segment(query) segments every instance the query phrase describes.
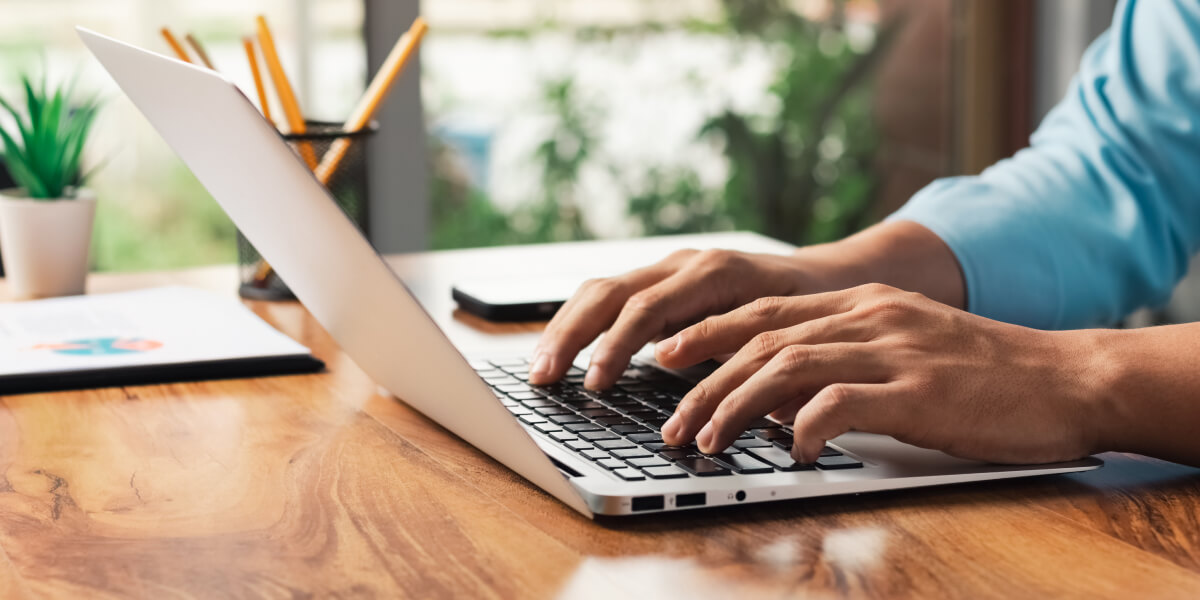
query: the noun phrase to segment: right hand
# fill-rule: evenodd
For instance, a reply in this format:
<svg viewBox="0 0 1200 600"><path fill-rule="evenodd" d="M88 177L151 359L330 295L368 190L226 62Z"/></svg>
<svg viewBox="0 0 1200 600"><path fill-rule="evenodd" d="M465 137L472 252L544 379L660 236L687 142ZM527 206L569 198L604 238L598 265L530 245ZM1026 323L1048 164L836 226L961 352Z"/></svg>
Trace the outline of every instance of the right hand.
<svg viewBox="0 0 1200 600"><path fill-rule="evenodd" d="M723 250L685 250L676 252L657 264L614 277L587 281L557 313L546 329L533 356L530 377L530 384L543 385L555 382L570 368L576 355L604 332L608 331L593 353L584 384L591 389L604 389L612 386L622 375L631 359L646 343L667 337L711 315L722 314L762 297L806 294L828 289L812 276L796 256L753 254Z"/></svg>

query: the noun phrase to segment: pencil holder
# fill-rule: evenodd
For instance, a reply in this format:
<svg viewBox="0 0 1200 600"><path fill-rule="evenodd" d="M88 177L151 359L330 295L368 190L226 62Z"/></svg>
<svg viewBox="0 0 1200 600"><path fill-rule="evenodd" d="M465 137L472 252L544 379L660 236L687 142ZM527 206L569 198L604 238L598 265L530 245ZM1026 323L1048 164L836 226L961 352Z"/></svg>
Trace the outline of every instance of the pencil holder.
<svg viewBox="0 0 1200 600"><path fill-rule="evenodd" d="M378 129L378 123L372 122L365 129L347 133L339 123L308 122L306 134L286 134L282 136L303 161L312 166L318 165L331 149L336 153L344 153L329 177L326 187L348 218L362 231L366 231L369 220L367 196L366 153L366 142ZM237 236L239 279L239 294L245 298L263 300L293 300L295 296L283 281L239 230Z"/></svg>

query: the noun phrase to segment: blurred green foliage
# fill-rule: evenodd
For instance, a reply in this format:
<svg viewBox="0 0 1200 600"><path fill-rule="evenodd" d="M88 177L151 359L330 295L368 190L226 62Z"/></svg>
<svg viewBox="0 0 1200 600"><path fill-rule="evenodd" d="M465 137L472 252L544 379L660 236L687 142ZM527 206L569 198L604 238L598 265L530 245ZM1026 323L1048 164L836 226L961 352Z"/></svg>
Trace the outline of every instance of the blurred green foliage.
<svg viewBox="0 0 1200 600"><path fill-rule="evenodd" d="M782 60L768 91L777 109L769 114L741 114L729 108L711 117L695 135L719 142L729 166L728 179L718 190L704 186L698 173L685 167L646 165L636 173L623 172L617 165L597 165L611 172L627 199L627 212L647 235L742 229L757 231L794 244L816 243L841 238L870 224L877 180L871 168L878 140L871 110L870 76L898 29L896 24L883 25L870 49L854 49L839 19L816 23L798 16L784 0L723 0L723 20L715 23L691 22L679 26L691 32L731 36L740 41L766 45ZM454 162L437 156L450 151L443 147L434 150L434 247L444 248L593 238L581 218L577 185L579 172L587 161L604 161L594 154L600 111L578 97L572 77L544 82L543 108L554 117L556 126L530 159L541 170L541 196L508 212L494 207L479 191L467 191L460 174L446 167ZM594 28L576 32L581 41L667 30L664 24L648 23L638 30ZM530 33L505 29L496 35L519 36Z"/></svg>

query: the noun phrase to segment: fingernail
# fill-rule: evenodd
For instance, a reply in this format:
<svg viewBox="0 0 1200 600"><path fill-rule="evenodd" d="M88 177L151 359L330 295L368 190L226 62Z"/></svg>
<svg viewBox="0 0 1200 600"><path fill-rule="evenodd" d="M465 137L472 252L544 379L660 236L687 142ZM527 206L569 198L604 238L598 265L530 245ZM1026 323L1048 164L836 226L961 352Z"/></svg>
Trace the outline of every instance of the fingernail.
<svg viewBox="0 0 1200 600"><path fill-rule="evenodd" d="M680 426L680 419L677 413L671 415L661 428L661 432L664 437L671 437L673 438L678 435Z"/></svg>
<svg viewBox="0 0 1200 600"><path fill-rule="evenodd" d="M533 361L530 371L530 377L536 379L540 380L548 376L550 371L550 358L545 352L538 352Z"/></svg>
<svg viewBox="0 0 1200 600"><path fill-rule="evenodd" d="M584 386L589 389L595 390L601 386L606 375L604 368L597 365L591 365L586 374L584 382Z"/></svg>
<svg viewBox="0 0 1200 600"><path fill-rule="evenodd" d="M705 424L696 436L696 442L698 447L702 452L707 453L711 448L713 434L711 421Z"/></svg>
<svg viewBox="0 0 1200 600"><path fill-rule="evenodd" d="M676 335L667 339L661 341L655 346L656 353L662 354L666 355L672 353L678 345L678 340Z"/></svg>

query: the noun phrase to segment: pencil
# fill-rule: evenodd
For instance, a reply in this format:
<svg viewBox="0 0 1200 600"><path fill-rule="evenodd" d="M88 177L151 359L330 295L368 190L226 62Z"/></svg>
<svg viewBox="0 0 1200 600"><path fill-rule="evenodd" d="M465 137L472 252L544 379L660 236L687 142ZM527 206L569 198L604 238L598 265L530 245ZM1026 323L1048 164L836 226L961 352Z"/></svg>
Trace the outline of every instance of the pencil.
<svg viewBox="0 0 1200 600"><path fill-rule="evenodd" d="M207 53L201 43L191 33L187 33L184 38L203 64L209 69L215 71L216 70Z"/></svg>
<svg viewBox="0 0 1200 600"><path fill-rule="evenodd" d="M275 85L277 94L283 107L290 133L303 135L306 131L306 125L301 111L293 90L280 61L271 32L264 17L260 15L257 19L257 27L259 42L267 68ZM311 169L315 169L317 164L316 158L310 143L300 143L298 148L301 155Z"/></svg>
<svg viewBox="0 0 1200 600"><path fill-rule="evenodd" d="M253 40L250 36L243 38L243 44L253 78L258 98L262 112L266 120L274 125L273 119L271 115L269 103L258 62Z"/></svg>
<svg viewBox="0 0 1200 600"><path fill-rule="evenodd" d="M397 42L373 79L343 128L346 133L356 132L367 126L370 121L390 92L395 82L410 60L428 28L427 24L423 18L417 17L410 28ZM327 184L343 159L351 143L348 138L338 138L322 158L320 165L315 169L317 177L323 184Z"/></svg>
<svg viewBox="0 0 1200 600"><path fill-rule="evenodd" d="M163 27L160 31L162 36L175 53L180 60L188 63L192 62L183 46L179 42L177 38L173 34L167 27Z"/></svg>

